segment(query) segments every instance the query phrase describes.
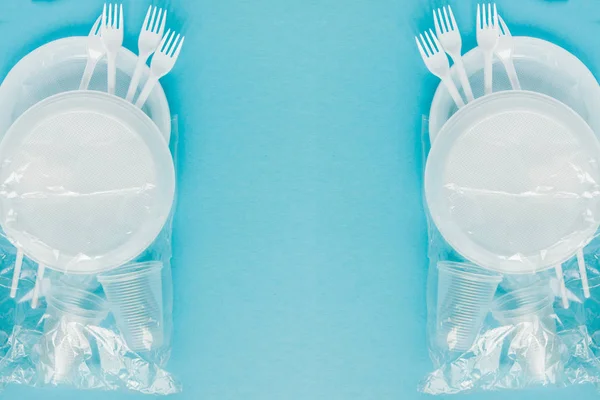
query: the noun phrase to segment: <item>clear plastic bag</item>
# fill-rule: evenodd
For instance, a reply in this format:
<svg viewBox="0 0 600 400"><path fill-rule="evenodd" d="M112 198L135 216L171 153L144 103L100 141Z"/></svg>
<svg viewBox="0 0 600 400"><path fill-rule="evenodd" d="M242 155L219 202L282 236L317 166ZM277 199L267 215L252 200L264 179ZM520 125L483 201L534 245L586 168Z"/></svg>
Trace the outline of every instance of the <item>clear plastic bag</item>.
<svg viewBox="0 0 600 400"><path fill-rule="evenodd" d="M574 254L558 268L548 268L537 271L524 261L521 273L513 274L482 267L462 255L444 239L433 220L429 218L429 274L427 290L429 352L435 369L420 383L420 391L431 394L446 394L477 390L520 389L536 386L562 387L575 384L600 383L600 370L598 325L600 274L598 251L600 237L595 229L588 241L581 242L584 257L580 259ZM423 149L429 148L428 120L424 119ZM507 254L507 258L520 263L523 259L521 254ZM593 208L586 213L592 223L597 209ZM594 188L598 183L588 175L582 175ZM586 285L582 279L581 264L585 265ZM590 296L586 299L584 286L589 286ZM534 196L538 189L532 188L529 195ZM551 193L553 187L543 189ZM498 196L504 196L506 192L500 191ZM457 185L448 190L459 190ZM590 190L592 199L596 190ZM478 208L476 201L471 207Z"/></svg>
<svg viewBox="0 0 600 400"><path fill-rule="evenodd" d="M37 387L63 385L81 389L128 390L149 394L171 394L181 391L181 385L165 368L170 355L172 323L171 228L175 194L174 153L177 143L177 118L171 116L164 92L157 84L142 112L123 98L135 66L136 56L124 49L117 59L117 97L106 95L106 63L102 61L98 64L88 92L76 91L85 66L85 37L73 37L52 42L35 50L15 65L0 88L0 101L5 103L0 122L2 126L0 197L2 234L0 240L0 388L9 384L23 384ZM147 68L142 75L142 85L148 75Z"/></svg>
<svg viewBox="0 0 600 400"><path fill-rule="evenodd" d="M535 386L559 387L587 383L598 384L600 380L599 340L598 329L600 266L598 258L600 213L600 153L598 145L599 119L595 111L600 103L600 87L589 69L575 56L555 44L536 38L515 36L513 60L523 91L513 92L504 66L495 58L493 69L493 95L483 96L483 56L477 48L465 53L463 59L476 100L459 111L444 86L440 84L434 96L429 116L423 120L423 147L425 155L425 208L428 212L429 250L429 272L427 291L429 351L435 369L421 383L420 390L430 394L444 394L479 390L520 389ZM459 82L457 71L454 67L452 73L455 82Z"/></svg>
<svg viewBox="0 0 600 400"><path fill-rule="evenodd" d="M170 356L172 321L171 243L171 218L169 218L161 233L146 251L129 265L144 265L151 261L161 266L154 271L154 279L158 284L154 291L145 291L142 307L149 308L144 301L157 303L161 311L155 314L148 312L133 326L145 333L141 343L127 330L128 319L120 320L114 303L107 302L108 285L93 275L76 275L47 270L41 284L39 306L33 310L31 303L37 278L35 263L25 258L16 298L10 298L13 270L16 259L16 248L3 236L0 240L3 256L0 260L0 380L3 385L14 383L35 386L67 385L83 389L132 390L150 394L172 394L181 390L180 384L164 368ZM128 294L126 307L136 303ZM174 124L172 144L176 142L176 124ZM141 284L148 285L146 278Z"/></svg>

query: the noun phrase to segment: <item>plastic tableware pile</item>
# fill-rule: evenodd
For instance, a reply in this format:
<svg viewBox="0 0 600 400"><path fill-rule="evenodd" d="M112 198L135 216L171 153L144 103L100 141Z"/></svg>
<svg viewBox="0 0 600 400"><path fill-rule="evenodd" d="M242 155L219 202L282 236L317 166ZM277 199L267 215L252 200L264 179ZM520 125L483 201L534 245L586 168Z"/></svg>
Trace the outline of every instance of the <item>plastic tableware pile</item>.
<svg viewBox="0 0 600 400"><path fill-rule="evenodd" d="M139 57L122 47L124 32L123 5L107 4L86 37L69 37L46 44L26 56L13 67L0 88L0 99L4 110L0 119L0 224L6 237L15 247L16 255L10 296L16 298L23 264L33 262L38 265L34 289L30 295L32 308L36 308L41 297L46 297L47 307L40 357L46 370L43 379L55 383L70 382L77 371L78 360L91 355L93 346L110 345L90 331L99 328L111 311L127 349L141 354L159 349L164 343L162 259L148 261L146 254L168 222L175 194L175 172L169 145L171 118L166 97L158 81L172 69L181 51L184 37L166 29L167 11L152 6L148 9L139 38ZM43 279L47 270L52 270L51 279ZM151 55L150 68L146 63Z"/></svg>
<svg viewBox="0 0 600 400"><path fill-rule="evenodd" d="M561 299L564 312L577 297L565 284L562 264L577 262L582 298L590 298L584 251L597 234L600 223L600 126L596 110L600 103L600 87L585 65L563 49L539 39L513 36L494 4L477 5L476 26L477 48L462 56L462 40L451 6L433 11L435 34L432 29L416 36L417 47L428 69L442 81L435 94L429 114L429 140L431 145L425 170L424 189L429 215L435 227L431 257L437 279L435 312L432 324L432 345L453 367L441 368L425 383L424 390L431 393L454 392L478 386L489 388L522 387L525 383L557 383L563 367L560 358L553 289ZM548 277L547 270L555 270L555 279ZM487 376L480 370L486 362ZM451 68L448 56L455 62ZM485 322L491 316L496 322ZM510 367L501 365L507 360Z"/></svg>

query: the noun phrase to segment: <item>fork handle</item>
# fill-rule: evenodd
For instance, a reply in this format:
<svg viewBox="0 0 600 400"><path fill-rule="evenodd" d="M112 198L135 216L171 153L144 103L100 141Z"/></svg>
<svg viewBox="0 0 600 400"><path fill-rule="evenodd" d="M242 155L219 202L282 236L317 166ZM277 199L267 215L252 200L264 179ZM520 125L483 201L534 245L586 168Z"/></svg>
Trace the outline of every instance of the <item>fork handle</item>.
<svg viewBox="0 0 600 400"><path fill-rule="evenodd" d="M453 60L459 75L459 79L460 79L463 90L465 93L468 102L473 101L474 97L470 83L462 59L460 54L453 57Z"/></svg>
<svg viewBox="0 0 600 400"><path fill-rule="evenodd" d="M151 53L144 54L139 54L134 73L130 82L126 97L126 101L132 102L135 94L138 87L142 72L145 65Z"/></svg>
<svg viewBox="0 0 600 400"><path fill-rule="evenodd" d="M583 249L580 249L577 253L577 260L584 294L584 298L590 298L590 291L588 279L587 275L587 271L584 256Z"/></svg>
<svg viewBox="0 0 600 400"><path fill-rule="evenodd" d="M463 107L465 104L450 75L441 78L449 93L453 99L457 106L459 108Z"/></svg>
<svg viewBox="0 0 600 400"><path fill-rule="evenodd" d="M115 94L116 78L116 54L109 52L107 55L107 65L108 87L108 93L113 95Z"/></svg>
<svg viewBox="0 0 600 400"><path fill-rule="evenodd" d="M31 309L36 309L38 304L40 295L42 290L43 281L45 270L45 264L38 264L38 268L37 272L36 281L34 286L31 304Z"/></svg>
<svg viewBox="0 0 600 400"><path fill-rule="evenodd" d="M99 59L95 58L88 58L82 79L80 83L79 90L87 90L92 77L94 71Z"/></svg>
<svg viewBox="0 0 600 400"><path fill-rule="evenodd" d="M484 90L485 95L492 94L493 90L493 52L486 52L484 55L484 84L485 92Z"/></svg>
<svg viewBox="0 0 600 400"><path fill-rule="evenodd" d="M142 108L152 91L154 87L158 81L158 77L155 76L151 74L145 84L143 89L138 98L135 104L138 108Z"/></svg>
<svg viewBox="0 0 600 400"><path fill-rule="evenodd" d="M568 309L569 307L568 295L565 284L564 279L564 275L563 271L562 266L561 264L557 264L555 267L556 276L559 284L560 285L560 289L562 300L563 308Z"/></svg>
<svg viewBox="0 0 600 400"><path fill-rule="evenodd" d="M13 274L10 296L11 298L15 298L16 296L22 265L24 255L23 251L19 248L17 248L17 252L15 264Z"/></svg>
<svg viewBox="0 0 600 400"><path fill-rule="evenodd" d="M514 64L512 60L512 57L510 57L506 59L502 59L503 64L507 73L509 79L513 90L521 90L521 87L516 70L515 69Z"/></svg>

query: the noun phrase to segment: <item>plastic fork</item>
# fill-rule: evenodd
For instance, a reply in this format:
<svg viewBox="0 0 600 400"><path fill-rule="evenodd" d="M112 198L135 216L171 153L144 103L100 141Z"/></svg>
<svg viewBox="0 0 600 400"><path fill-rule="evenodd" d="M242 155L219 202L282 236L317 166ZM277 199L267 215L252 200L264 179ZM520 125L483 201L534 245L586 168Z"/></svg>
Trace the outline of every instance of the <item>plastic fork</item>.
<svg viewBox="0 0 600 400"><path fill-rule="evenodd" d="M95 22L88 36L87 43L87 61L83 76L78 90L87 90L92 76L96 66L99 61L106 53L100 33L100 27L102 16L99 16Z"/></svg>
<svg viewBox="0 0 600 400"><path fill-rule="evenodd" d="M108 93L113 94L115 93L116 78L116 59L123 42L124 27L123 18L123 8L120 4L118 8L116 4L109 4L108 8L105 2L102 15L102 26L101 30L102 40L107 53L108 67L107 73L108 75Z"/></svg>
<svg viewBox="0 0 600 400"><path fill-rule="evenodd" d="M500 25L499 30L500 34L498 44L495 50L496 56L500 59L504 66L510 81L513 90L521 90L520 83L513 62L514 40L506 24L500 15L498 17Z"/></svg>
<svg viewBox="0 0 600 400"><path fill-rule="evenodd" d="M159 46L158 51L154 53L151 63L150 70L150 74L145 84L143 89L138 98L135 105L140 108L144 105L152 90L160 78L161 78L171 71L180 53L185 37L178 34L175 38L175 32L169 30L164 36Z"/></svg>
<svg viewBox="0 0 600 400"><path fill-rule="evenodd" d="M21 248L17 248L17 252L16 257L12 280L10 295L11 298L15 298L17 293L22 266L24 256L24 252ZM37 307L42 289L44 275L46 266L43 264L38 264L38 268L34 288L32 295L31 301L31 308L35 309Z"/></svg>
<svg viewBox="0 0 600 400"><path fill-rule="evenodd" d="M126 95L126 100L131 102L133 99L138 86L142 71L148 59L156 50L161 42L165 27L167 12L160 8L149 6L140 34L138 44L138 49L139 55L135 70Z"/></svg>
<svg viewBox="0 0 600 400"><path fill-rule="evenodd" d="M585 298L590 298L591 295L589 285L586 266L585 261L583 249L582 249L577 252L576 256L580 274L580 277L582 281L582 286Z"/></svg>
<svg viewBox="0 0 600 400"><path fill-rule="evenodd" d="M474 100L473 93L470 84L462 59L462 55L461 51L462 43L461 35L451 8L449 5L447 7L439 8L433 12L436 35L439 41L446 52L452 59L457 69L462 86L468 101ZM442 19L442 9L444 17Z"/></svg>
<svg viewBox="0 0 600 400"><path fill-rule="evenodd" d="M498 16L496 4L487 3L487 13L486 10L486 5L480 6L478 3L476 21L477 31L476 35L478 45L484 56L484 76L485 94L492 94L492 89L493 55L499 40Z"/></svg>
<svg viewBox="0 0 600 400"><path fill-rule="evenodd" d="M426 66L431 73L441 79L456 104L459 108L464 106L465 104L451 77L450 70L449 61L438 40L431 29L425 33L415 37L416 42L420 53Z"/></svg>
<svg viewBox="0 0 600 400"><path fill-rule="evenodd" d="M555 266L555 268L556 276L560 291L561 295L562 302L563 308L568 309L569 307L568 293L565 285L563 269L561 264L559 264Z"/></svg>

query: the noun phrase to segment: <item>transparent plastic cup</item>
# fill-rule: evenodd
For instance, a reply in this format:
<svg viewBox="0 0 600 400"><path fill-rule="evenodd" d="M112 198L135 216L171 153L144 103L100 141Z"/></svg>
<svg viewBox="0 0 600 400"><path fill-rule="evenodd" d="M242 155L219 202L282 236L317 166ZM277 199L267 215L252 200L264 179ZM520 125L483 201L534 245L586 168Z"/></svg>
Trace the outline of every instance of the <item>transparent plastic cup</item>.
<svg viewBox="0 0 600 400"><path fill-rule="evenodd" d="M91 353L89 336L85 328L90 325L99 325L106 317L108 313L108 304L104 299L90 292L69 286L60 285L52 289L47 298L48 307L47 312L48 316L44 323L44 334L45 342L44 353L49 373L49 381L56 383L69 381L75 367L83 362L85 355Z"/></svg>
<svg viewBox="0 0 600 400"><path fill-rule="evenodd" d="M161 262L151 262L135 263L124 266L108 273L99 275L98 278L103 287L123 338L131 350L139 352L149 351L162 346L164 335L161 270L163 266Z"/></svg>
<svg viewBox="0 0 600 400"><path fill-rule="evenodd" d="M494 301L493 308L493 317L505 326L514 326L514 331L510 338L509 352L514 353L515 362L520 363L529 380L539 382L551 382L556 375L556 369L560 367L560 354L558 348L553 306L554 296L548 286L534 285L512 291L501 296Z"/></svg>
<svg viewBox="0 0 600 400"><path fill-rule="evenodd" d="M494 273L471 264L451 262L438 262L438 269L439 274L438 281L437 316L436 334L439 345L452 351L467 351L475 341L485 320L487 313L491 310L492 301L498 285L502 279L501 275Z"/></svg>
<svg viewBox="0 0 600 400"><path fill-rule="evenodd" d="M493 308L493 315L500 323L507 324L515 324L521 322L528 322L541 320L555 331L555 323L552 317L554 297L549 287L541 285L533 285L511 291L499 297L494 301Z"/></svg>

